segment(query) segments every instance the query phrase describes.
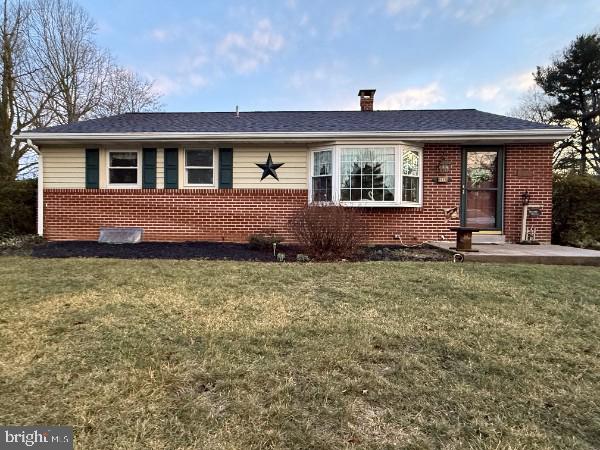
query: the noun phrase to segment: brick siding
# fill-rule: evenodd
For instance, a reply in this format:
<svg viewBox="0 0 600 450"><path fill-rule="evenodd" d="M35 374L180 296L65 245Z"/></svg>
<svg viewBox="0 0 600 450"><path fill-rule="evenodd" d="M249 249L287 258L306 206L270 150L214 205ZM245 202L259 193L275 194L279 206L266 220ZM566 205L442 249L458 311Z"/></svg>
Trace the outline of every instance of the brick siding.
<svg viewBox="0 0 600 450"><path fill-rule="evenodd" d="M99 227L115 227L138 226L144 228L144 241L176 241L199 240L244 242L248 235L272 228L290 241L292 238L288 224L295 211L307 204L308 191L303 189L211 189L148 190L130 189L44 189L44 236L51 240L97 240ZM385 207L381 208L359 208L360 214L368 228L369 241L373 243L417 243L430 240L455 239L448 228L459 224L458 219L446 220L443 209L460 205L461 146L452 144L426 144L423 151L423 181L424 191L423 206L418 208ZM507 239L519 240L521 214L520 193L527 188L532 195L532 202L544 206L542 217L534 219L538 239L545 241L550 239L551 181L552 148L548 145L509 145L506 156L506 190L505 223ZM444 157L451 162L450 183L436 184L432 178L438 176L438 164Z"/></svg>
<svg viewBox="0 0 600 450"><path fill-rule="evenodd" d="M541 242L549 243L551 238L552 214L552 172L553 150L552 144L511 144L506 146L505 169L504 232L507 241L517 242L521 239L522 207L521 193L528 191L531 196L530 204L542 206L542 216L528 219L528 227L534 226L536 239Z"/></svg>

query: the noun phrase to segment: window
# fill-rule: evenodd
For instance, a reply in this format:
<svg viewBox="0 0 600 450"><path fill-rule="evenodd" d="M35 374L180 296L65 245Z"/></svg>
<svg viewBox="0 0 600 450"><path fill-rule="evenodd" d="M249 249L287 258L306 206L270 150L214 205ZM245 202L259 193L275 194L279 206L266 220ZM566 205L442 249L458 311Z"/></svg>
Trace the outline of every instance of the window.
<svg viewBox="0 0 600 450"><path fill-rule="evenodd" d="M210 186L214 185L214 169L213 165L214 157L214 153L212 149L192 150L190 149L185 151L185 160L186 182L187 185L199 185Z"/></svg>
<svg viewBox="0 0 600 450"><path fill-rule="evenodd" d="M139 185L139 152L135 151L108 151L108 171L109 185Z"/></svg>
<svg viewBox="0 0 600 450"><path fill-rule="evenodd" d="M419 203L420 192L420 160L419 153L414 150L409 150L407 149L403 151L402 158L402 201L409 203Z"/></svg>
<svg viewBox="0 0 600 450"><path fill-rule="evenodd" d="M413 145L399 144L400 145L361 146L339 145L326 149L313 150L309 179L310 201L326 201L339 202L348 206L420 206L422 201L422 150Z"/></svg>
<svg viewBox="0 0 600 450"><path fill-rule="evenodd" d="M373 147L371 148L349 148L341 150L340 190L340 201L394 202L395 198L395 157L395 147Z"/></svg>
<svg viewBox="0 0 600 450"><path fill-rule="evenodd" d="M313 153L312 193L312 201L319 202L328 201L332 200L332 150L325 150L323 151L317 151Z"/></svg>

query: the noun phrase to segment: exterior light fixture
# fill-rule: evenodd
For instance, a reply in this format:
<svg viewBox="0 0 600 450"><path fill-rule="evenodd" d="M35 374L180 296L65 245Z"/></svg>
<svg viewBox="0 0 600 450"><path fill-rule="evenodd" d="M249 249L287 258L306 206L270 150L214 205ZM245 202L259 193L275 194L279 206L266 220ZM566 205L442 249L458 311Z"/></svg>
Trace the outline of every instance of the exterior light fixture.
<svg viewBox="0 0 600 450"><path fill-rule="evenodd" d="M453 179L448 175L451 169L452 165L450 161L444 157L440 161L437 168L439 175L433 178L434 183L448 183Z"/></svg>
<svg viewBox="0 0 600 450"><path fill-rule="evenodd" d="M442 174L446 174L450 172L451 168L451 163L448 159L444 158L442 158L439 163L438 166L438 172Z"/></svg>

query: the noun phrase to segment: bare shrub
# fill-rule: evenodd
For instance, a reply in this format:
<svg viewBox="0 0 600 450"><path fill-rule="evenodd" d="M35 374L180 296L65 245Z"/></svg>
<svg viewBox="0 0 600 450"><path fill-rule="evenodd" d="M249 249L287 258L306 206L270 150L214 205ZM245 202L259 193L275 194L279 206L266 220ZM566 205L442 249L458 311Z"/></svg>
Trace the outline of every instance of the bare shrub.
<svg viewBox="0 0 600 450"><path fill-rule="evenodd" d="M315 259L321 260L347 258L355 256L365 242L365 231L359 216L354 209L336 205L311 204L300 210L291 220L291 228L295 238L303 248L305 252Z"/></svg>

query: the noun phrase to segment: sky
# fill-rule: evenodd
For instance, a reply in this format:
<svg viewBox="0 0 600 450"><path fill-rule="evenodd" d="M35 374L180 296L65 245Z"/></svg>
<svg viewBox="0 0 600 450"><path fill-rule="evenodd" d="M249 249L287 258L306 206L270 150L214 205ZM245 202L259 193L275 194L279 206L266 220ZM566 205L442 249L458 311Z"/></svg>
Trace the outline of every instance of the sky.
<svg viewBox="0 0 600 450"><path fill-rule="evenodd" d="M154 82L154 89L161 94L165 111L234 111L237 104L241 111L274 110L350 110L359 108L358 89L376 89L375 109L475 108L501 114L507 113L534 84L532 74L537 66L547 64L579 34L591 32L600 28L600 0L382 0L360 1L338 0L220 1L198 0L79 0L81 4L97 22L97 42L110 50L120 64Z"/></svg>

